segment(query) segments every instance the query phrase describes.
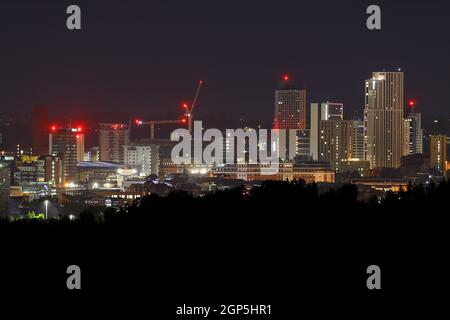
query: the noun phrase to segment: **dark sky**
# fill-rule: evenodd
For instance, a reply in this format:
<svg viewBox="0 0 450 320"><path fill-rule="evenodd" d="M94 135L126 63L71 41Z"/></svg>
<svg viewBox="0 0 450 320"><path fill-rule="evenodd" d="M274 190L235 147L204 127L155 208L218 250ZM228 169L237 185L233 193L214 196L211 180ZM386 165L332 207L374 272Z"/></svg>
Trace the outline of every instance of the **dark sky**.
<svg viewBox="0 0 450 320"><path fill-rule="evenodd" d="M273 111L273 89L280 75L288 72L294 80L308 89L309 102L332 100L344 102L347 114L362 113L364 97L364 81L373 71L401 67L405 72L407 97L415 97L424 115L448 117L450 105L450 2L446 0L330 1L193 0L189 1L109 0L2 0L0 6L0 107L2 111L29 112L33 104L47 104L57 116L77 116L81 114L106 112L157 117L177 117L182 114L178 103L193 96L197 80L203 79L206 83L199 102L197 117L271 119ZM382 31L368 31L365 26L367 5L375 3L382 8ZM82 9L82 31L66 30L66 6L77 3Z"/></svg>

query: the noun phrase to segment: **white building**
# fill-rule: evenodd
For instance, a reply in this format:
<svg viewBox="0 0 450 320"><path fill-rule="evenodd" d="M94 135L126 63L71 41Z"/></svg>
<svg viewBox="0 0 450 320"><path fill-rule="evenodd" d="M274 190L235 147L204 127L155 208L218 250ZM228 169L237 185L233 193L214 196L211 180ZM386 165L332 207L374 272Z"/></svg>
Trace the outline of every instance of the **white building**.
<svg viewBox="0 0 450 320"><path fill-rule="evenodd" d="M132 169L137 169L140 177L148 176L152 174L159 175L159 146L153 144L141 143L135 143L124 146L124 161L125 167Z"/></svg>

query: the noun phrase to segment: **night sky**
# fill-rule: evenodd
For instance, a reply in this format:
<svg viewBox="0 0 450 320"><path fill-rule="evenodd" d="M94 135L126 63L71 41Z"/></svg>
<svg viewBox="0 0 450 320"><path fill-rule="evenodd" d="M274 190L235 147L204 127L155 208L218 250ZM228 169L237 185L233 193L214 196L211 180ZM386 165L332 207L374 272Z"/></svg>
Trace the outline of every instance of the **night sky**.
<svg viewBox="0 0 450 320"><path fill-rule="evenodd" d="M78 117L93 113L119 117L124 114L131 116L150 116L161 119L181 116L180 102L192 99L197 80L203 79L206 83L200 98L196 117L201 118L271 120L273 116L273 90L280 75L288 72L294 80L308 89L308 102L332 100L344 102L347 116L362 115L364 99L364 80L370 77L372 71L402 68L405 73L406 98L415 97L424 116L450 117L450 2L445 0L337 1L233 1L210 1L78 0L2 0L0 6L0 111L29 113L33 104L47 104L55 116L69 116ZM366 27L366 7L371 4L379 4L382 10L382 31L369 31ZM71 4L80 5L82 12L82 31L66 30L66 7Z"/></svg>

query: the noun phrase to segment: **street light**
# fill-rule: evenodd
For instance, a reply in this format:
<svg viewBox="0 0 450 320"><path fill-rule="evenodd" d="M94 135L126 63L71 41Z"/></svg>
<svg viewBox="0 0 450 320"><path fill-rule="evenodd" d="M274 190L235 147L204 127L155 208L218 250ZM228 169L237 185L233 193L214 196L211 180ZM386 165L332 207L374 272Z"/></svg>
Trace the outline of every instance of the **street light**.
<svg viewBox="0 0 450 320"><path fill-rule="evenodd" d="M49 200L45 200L44 202L45 206L45 217L47 221L48 218L48 206Z"/></svg>

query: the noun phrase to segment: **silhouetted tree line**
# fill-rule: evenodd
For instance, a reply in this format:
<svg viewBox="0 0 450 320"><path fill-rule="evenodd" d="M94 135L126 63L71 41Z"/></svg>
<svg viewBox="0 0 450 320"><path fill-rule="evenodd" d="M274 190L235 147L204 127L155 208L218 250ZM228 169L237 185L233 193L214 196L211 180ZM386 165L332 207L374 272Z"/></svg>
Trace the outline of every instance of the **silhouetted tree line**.
<svg viewBox="0 0 450 320"><path fill-rule="evenodd" d="M356 185L345 185L339 188L320 193L316 184L307 184L303 181L284 182L278 181L266 181L259 186L249 189L242 187L230 190L216 192L200 197L196 197L182 191L175 191L164 197L153 194L141 198L119 209L98 206L85 208L73 222L66 216L46 221L39 219L19 219L14 220L5 218L0 221L0 225L10 224L21 225L67 225L71 224L87 226L92 225L121 225L129 222L139 224L154 221L158 219L178 221L198 219L227 222L227 219L239 219L271 217L291 219L297 217L330 217L334 219L352 216L363 216L372 214L395 217L406 214L421 214L425 216L438 212L445 213L447 204L450 197L450 181L445 181L438 185L432 183L428 185L410 185L404 190L397 192L387 192L383 198L374 197L367 201L359 201L358 192Z"/></svg>

